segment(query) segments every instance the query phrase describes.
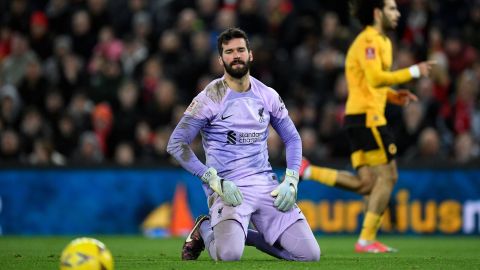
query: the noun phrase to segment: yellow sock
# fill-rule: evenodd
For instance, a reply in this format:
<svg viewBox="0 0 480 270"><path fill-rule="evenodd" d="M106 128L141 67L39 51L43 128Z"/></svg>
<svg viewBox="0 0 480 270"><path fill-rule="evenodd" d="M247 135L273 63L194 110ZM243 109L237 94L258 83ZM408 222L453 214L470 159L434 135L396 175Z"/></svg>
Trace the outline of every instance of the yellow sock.
<svg viewBox="0 0 480 270"><path fill-rule="evenodd" d="M376 239L376 235L378 230L381 219L379 215L372 212L367 212L364 219L362 228L359 239L362 240L368 241L372 241Z"/></svg>
<svg viewBox="0 0 480 270"><path fill-rule="evenodd" d="M322 167L312 166L311 167L311 174L310 179L314 180L326 185L330 186L334 186L335 183L337 178L338 172L337 170Z"/></svg>
<svg viewBox="0 0 480 270"><path fill-rule="evenodd" d="M377 230L378 231L381 227L384 216L383 214L380 216L379 217L376 228Z"/></svg>

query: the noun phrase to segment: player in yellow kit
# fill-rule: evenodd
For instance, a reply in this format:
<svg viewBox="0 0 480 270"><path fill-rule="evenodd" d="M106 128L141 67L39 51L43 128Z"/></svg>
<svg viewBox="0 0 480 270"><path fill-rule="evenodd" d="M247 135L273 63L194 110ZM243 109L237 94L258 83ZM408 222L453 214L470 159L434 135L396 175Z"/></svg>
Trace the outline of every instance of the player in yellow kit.
<svg viewBox="0 0 480 270"><path fill-rule="evenodd" d="M366 196L366 211L361 232L358 241L355 245L355 252L383 253L397 251L376 240L376 235L381 223L381 217L387 206L394 186L398 178L397 167L394 157L396 152L396 147L393 137L388 131L385 113L386 102L402 106L408 105L409 101L416 101L417 97L409 91L404 89L396 91L390 86L407 82L414 78L428 76L434 62L430 61L419 63L410 67L394 71L390 70L392 63L392 45L390 39L386 36L386 32L396 28L400 15L395 0L357 0L352 3L353 12L365 28L356 38L348 50L346 59L345 70L349 93L346 105L345 125L351 146L351 161L358 174L311 165L304 158L300 172L302 179L311 179L327 185L343 188Z"/></svg>

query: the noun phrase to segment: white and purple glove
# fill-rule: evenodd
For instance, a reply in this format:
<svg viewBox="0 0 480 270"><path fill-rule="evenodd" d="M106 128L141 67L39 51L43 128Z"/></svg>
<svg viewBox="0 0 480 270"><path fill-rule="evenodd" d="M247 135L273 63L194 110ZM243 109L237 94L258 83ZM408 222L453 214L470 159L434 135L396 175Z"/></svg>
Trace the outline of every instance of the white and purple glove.
<svg viewBox="0 0 480 270"><path fill-rule="evenodd" d="M274 206L282 212L286 212L290 210L295 205L297 194L297 187L299 180L299 176L298 172L290 169L286 169L286 173L283 181L278 185L276 189L271 192L271 196L276 197L274 202Z"/></svg>
<svg viewBox="0 0 480 270"><path fill-rule="evenodd" d="M212 190L218 194L227 205L236 206L240 205L243 201L243 195L235 184L231 181L226 180L221 178L217 175L217 171L214 168L210 167L203 175L201 178L203 182L208 184Z"/></svg>

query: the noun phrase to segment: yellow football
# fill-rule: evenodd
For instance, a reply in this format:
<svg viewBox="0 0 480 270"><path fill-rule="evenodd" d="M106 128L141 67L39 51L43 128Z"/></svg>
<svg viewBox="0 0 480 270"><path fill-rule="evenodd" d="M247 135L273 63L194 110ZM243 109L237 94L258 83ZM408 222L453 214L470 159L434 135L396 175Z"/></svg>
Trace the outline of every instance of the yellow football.
<svg viewBox="0 0 480 270"><path fill-rule="evenodd" d="M111 253L103 243L96 239L84 237L75 239L68 244L62 252L60 260L60 270L113 270L114 265Z"/></svg>

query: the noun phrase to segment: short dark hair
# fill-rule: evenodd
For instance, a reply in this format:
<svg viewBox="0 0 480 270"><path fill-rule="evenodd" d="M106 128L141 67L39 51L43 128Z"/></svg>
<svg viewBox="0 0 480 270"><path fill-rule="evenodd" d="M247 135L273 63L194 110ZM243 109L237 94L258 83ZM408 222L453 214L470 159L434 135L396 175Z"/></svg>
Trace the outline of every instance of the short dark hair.
<svg viewBox="0 0 480 270"><path fill-rule="evenodd" d="M223 44L227 43L231 40L237 38L242 38L245 40L246 44L247 50L250 51L250 44L247 35L244 31L239 28L229 28L225 30L218 36L217 41L217 47L220 57L223 53Z"/></svg>
<svg viewBox="0 0 480 270"><path fill-rule="evenodd" d="M383 9L385 4L385 0L351 0L350 3L351 12L353 16L354 17L358 19L363 26L372 25L373 25L374 21L374 18L373 13L375 8Z"/></svg>

